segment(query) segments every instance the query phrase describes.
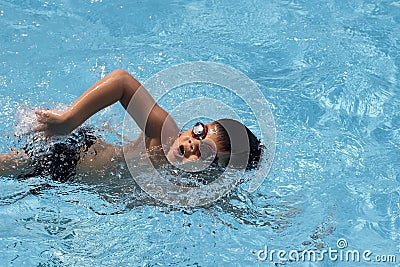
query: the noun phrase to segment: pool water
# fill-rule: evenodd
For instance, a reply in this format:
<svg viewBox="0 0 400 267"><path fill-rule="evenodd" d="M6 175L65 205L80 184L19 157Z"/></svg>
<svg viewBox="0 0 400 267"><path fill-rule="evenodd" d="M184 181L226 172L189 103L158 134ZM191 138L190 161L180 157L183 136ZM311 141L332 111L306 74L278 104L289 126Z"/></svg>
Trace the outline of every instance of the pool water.
<svg viewBox="0 0 400 267"><path fill-rule="evenodd" d="M265 1L259 0L237 1L165 1L161 0L147 1L66 0L58 1L29 0L23 1L0 0L0 86L1 122L0 148L2 153L19 144L14 133L23 127L17 123L33 117L28 111L37 108L53 108L68 105L97 80L117 68L125 69L142 82L158 72L177 64L194 61L208 61L226 64L242 72L255 81L270 104L277 128L277 142L274 162L261 187L251 194L241 184L228 196L207 207L190 209L147 204L142 194L136 192L129 177L106 177L94 184L76 183L57 183L41 177L19 180L4 177L0 179L0 266L13 266L287 266L399 266L400 258L400 34L400 3L393 0L315 1ZM326 257L321 261L303 260L291 261L263 259L259 250L314 251L320 255L323 250L338 249L339 240L347 243L346 249L372 252L373 262L333 260ZM96 127L120 129L124 111L116 104L94 116L88 123ZM118 134L102 131L102 135L109 142L119 143ZM396 255L396 262L377 262L376 256ZM251 124L256 118L247 112L241 112L244 121ZM173 108L174 102L164 101L164 108ZM192 96L182 93L175 96L179 99ZM28 110L22 116L20 109Z"/></svg>

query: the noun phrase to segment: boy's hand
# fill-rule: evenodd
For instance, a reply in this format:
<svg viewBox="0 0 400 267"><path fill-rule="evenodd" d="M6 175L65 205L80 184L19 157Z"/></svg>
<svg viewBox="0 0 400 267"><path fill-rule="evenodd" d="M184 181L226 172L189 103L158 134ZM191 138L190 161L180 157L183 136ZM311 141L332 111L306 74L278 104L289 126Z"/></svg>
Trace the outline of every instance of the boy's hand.
<svg viewBox="0 0 400 267"><path fill-rule="evenodd" d="M44 132L46 136L60 135L64 135L68 134L73 130L73 126L69 123L67 119L66 112L53 110L36 110L35 113L37 117L38 125L35 130Z"/></svg>

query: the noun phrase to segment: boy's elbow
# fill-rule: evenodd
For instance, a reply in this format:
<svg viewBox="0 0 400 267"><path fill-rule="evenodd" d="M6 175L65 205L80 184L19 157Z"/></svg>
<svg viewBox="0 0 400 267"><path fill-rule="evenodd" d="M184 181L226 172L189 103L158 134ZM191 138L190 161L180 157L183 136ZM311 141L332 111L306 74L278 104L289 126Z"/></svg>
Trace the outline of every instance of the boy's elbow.
<svg viewBox="0 0 400 267"><path fill-rule="evenodd" d="M126 79L128 76L128 78L132 78L132 76L126 71L122 69L116 69L118 70L114 70L111 74L117 78L120 79Z"/></svg>
<svg viewBox="0 0 400 267"><path fill-rule="evenodd" d="M113 77L118 80L121 87L125 89L133 87L136 88L140 86L140 83L132 76L126 71L122 69L118 69L112 72Z"/></svg>
<svg viewBox="0 0 400 267"><path fill-rule="evenodd" d="M120 95L119 99L125 108L128 104L133 95L135 94L137 90L141 85L137 80L126 71L122 69L116 69L118 70L114 70L111 74L118 82L118 87Z"/></svg>

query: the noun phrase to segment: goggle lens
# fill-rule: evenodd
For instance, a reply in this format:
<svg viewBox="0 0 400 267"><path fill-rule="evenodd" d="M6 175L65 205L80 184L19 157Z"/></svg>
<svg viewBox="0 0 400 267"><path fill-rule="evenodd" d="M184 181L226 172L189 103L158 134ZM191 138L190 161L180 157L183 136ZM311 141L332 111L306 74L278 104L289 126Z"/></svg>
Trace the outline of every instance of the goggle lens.
<svg viewBox="0 0 400 267"><path fill-rule="evenodd" d="M198 122L193 126L192 131L192 137L199 140L203 140L206 136L208 131L208 127L202 123L200 122Z"/></svg>

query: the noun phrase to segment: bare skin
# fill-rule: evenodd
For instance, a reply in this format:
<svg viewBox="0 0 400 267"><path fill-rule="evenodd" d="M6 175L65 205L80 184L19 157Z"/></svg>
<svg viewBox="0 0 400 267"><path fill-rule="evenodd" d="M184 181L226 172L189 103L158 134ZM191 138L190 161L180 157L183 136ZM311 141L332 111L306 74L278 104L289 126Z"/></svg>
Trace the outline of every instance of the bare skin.
<svg viewBox="0 0 400 267"><path fill-rule="evenodd" d="M22 175L28 173L32 170L31 165L28 160L28 156L26 155L24 151L19 151L14 149L8 153L0 155L0 175L3 176L17 176Z"/></svg>
<svg viewBox="0 0 400 267"><path fill-rule="evenodd" d="M118 102L124 107L143 132L145 138L141 136L130 144L130 152L135 153L137 147L143 139L149 155L152 161L162 165L171 162L184 162L198 160L201 156L199 152L201 143L207 143L209 148L217 153L220 149L216 135L211 131L202 142L192 137L189 130L179 136L179 129L171 116L157 104L147 90L133 77L125 71L117 69L90 87L73 103L65 111L51 110L36 110L36 114L39 125L35 130L43 132L46 136L69 134L95 113L108 106ZM101 140L97 140L86 153L82 154L77 166L77 172L81 174L90 174L98 171L105 172L111 172L119 165L124 162L122 148L113 146ZM0 156L0 176L16 175L20 172L29 172L30 163L23 151L14 151ZM171 144L163 144L162 140L171 140ZM166 152L161 149L162 145L167 148ZM221 158L225 157L223 153L218 153Z"/></svg>

